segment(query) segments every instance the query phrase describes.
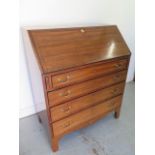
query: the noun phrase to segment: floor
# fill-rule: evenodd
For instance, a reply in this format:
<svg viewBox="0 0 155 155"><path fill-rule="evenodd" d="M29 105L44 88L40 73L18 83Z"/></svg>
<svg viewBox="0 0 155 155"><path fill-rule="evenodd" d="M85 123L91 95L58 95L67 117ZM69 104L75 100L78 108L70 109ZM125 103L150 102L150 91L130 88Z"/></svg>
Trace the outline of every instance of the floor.
<svg viewBox="0 0 155 155"><path fill-rule="evenodd" d="M135 89L134 82L131 82L126 85L125 94L123 100L123 104L120 118L115 120L112 113L103 119L92 125L86 128L72 133L62 138L60 142L59 151L55 153L52 152L50 146L47 136L43 127L38 121L36 115L29 116L20 120L20 144L19 148L20 155L134 155L135 153L135 143L134 145L135 139L135 107L134 103L135 99Z"/></svg>

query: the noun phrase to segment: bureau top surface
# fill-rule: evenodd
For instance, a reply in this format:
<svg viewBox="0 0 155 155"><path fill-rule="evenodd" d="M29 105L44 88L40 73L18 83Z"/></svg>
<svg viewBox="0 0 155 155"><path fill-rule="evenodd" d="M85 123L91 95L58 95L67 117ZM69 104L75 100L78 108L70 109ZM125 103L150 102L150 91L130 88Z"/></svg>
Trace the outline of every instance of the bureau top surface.
<svg viewBox="0 0 155 155"><path fill-rule="evenodd" d="M119 31L116 26L98 26L96 27L84 27L74 28L48 29L44 29L28 30L28 31L33 48L42 72L45 73L56 72L62 70L76 67L101 61L119 57L124 56L130 55L130 52L128 48Z"/></svg>

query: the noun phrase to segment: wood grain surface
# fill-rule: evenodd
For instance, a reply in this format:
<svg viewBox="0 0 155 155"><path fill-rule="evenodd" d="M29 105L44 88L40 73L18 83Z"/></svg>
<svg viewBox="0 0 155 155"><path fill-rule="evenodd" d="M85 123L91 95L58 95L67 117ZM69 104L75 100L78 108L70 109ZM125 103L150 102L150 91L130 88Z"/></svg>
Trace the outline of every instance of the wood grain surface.
<svg viewBox="0 0 155 155"><path fill-rule="evenodd" d="M75 28L57 29L33 30L29 30L29 34L36 54L42 67L42 72L45 73L53 72L63 70L65 69L92 63L114 58L126 55L130 55L129 50L120 33L116 26L100 26L98 27L87 27Z"/></svg>
<svg viewBox="0 0 155 155"><path fill-rule="evenodd" d="M60 138L66 134L94 123L98 120L105 116L110 112L114 112L114 117L119 119L122 100L129 63L131 53L117 27L113 25L111 26L81 27L73 28L45 29L29 30L27 31L29 35L32 47L36 57L36 61L39 66L42 78L42 82L46 104L46 108L48 121L48 126L50 131L51 147L54 152L58 150ZM44 121L39 117L40 122Z"/></svg>

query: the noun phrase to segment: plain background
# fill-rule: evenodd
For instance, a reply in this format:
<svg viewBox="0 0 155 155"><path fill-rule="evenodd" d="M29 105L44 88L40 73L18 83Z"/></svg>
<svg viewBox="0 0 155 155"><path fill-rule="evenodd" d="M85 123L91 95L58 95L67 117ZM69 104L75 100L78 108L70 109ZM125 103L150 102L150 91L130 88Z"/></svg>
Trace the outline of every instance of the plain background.
<svg viewBox="0 0 155 155"><path fill-rule="evenodd" d="M57 28L58 27L90 26L97 25L117 25L121 32L124 38L132 53L127 80L128 82L133 80L134 74L134 68L135 62L134 64L135 54L135 42L134 37L135 39L134 27L135 23L134 22L134 0L20 0L20 27L27 26L36 26L47 27L45 26ZM27 64L24 52L23 41L20 33L20 47L19 51L20 55L20 98L20 118L30 115L35 113L35 110L32 97L31 86L29 77L28 72Z"/></svg>
<svg viewBox="0 0 155 155"><path fill-rule="evenodd" d="M136 55L136 108L136 155L154 155L155 153L154 145L155 133L155 95L155 46L154 42L155 30L155 24L154 17L155 13L154 4L155 2L151 0L136 0L136 25L135 29L136 35L136 49L135 47ZM0 154L8 155L12 154L19 155L19 99L20 95L19 84L19 1L17 0L12 1L8 0L4 0L6 1L1 1L0 10L1 27L0 32L0 72L0 123L1 121L0 128L0 143L1 145Z"/></svg>

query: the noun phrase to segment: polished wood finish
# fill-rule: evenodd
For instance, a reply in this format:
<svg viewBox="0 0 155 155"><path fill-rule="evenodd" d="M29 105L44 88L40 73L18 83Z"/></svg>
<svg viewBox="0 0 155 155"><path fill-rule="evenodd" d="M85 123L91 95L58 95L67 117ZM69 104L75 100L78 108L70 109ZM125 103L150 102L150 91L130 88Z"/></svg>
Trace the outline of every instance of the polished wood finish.
<svg viewBox="0 0 155 155"><path fill-rule="evenodd" d="M29 30L29 34L31 39L43 73L47 73L54 72L83 65L101 61L118 57L126 55L130 55L129 50L116 26L100 26L98 27L93 27L65 29L37 30ZM81 32L81 29L84 29L84 32Z"/></svg>
<svg viewBox="0 0 155 155"><path fill-rule="evenodd" d="M130 52L124 40L116 26L98 26L94 27L85 27L75 28L28 30L29 37L33 48L34 53L38 63L42 77L48 120L48 125L51 135L52 144L51 146L53 151L57 151L59 140L66 134L94 123L110 112L114 112L115 118L119 118L126 77L130 58Z"/></svg>
<svg viewBox="0 0 155 155"><path fill-rule="evenodd" d="M71 101L67 102L63 104L61 104L55 107L51 108L51 118L53 122L61 119L77 112L81 110L89 107L96 104L108 99L109 99L118 95L122 94L124 89L124 82L117 84L107 88L103 89L100 90L95 92L81 97Z"/></svg>
<svg viewBox="0 0 155 155"><path fill-rule="evenodd" d="M116 108L120 105L121 97L122 96L120 96L109 100L96 105L71 116L61 120L54 123L53 122L54 136L61 135L65 133L67 133L76 129L73 129L79 126L84 123L87 123L87 121L91 120L99 116L112 110Z"/></svg>
<svg viewBox="0 0 155 155"><path fill-rule="evenodd" d="M86 95L87 94L95 91L108 86L122 81L126 78L126 71L123 71L116 73L108 75L108 76L99 77L99 78L87 81L85 83L81 83L76 85L70 86L54 91L48 93L49 104L52 106L57 105L70 100L80 96L82 95Z"/></svg>
<svg viewBox="0 0 155 155"><path fill-rule="evenodd" d="M56 88L57 88L61 87L66 86L73 83L79 82L90 79L103 75L114 72L119 71L126 69L127 69L128 61L127 59L122 59L124 60L120 60L112 62L111 62L100 64L94 65L90 67L85 68L80 70L76 70L71 72L63 73L65 74L56 75L52 77L53 87Z"/></svg>

